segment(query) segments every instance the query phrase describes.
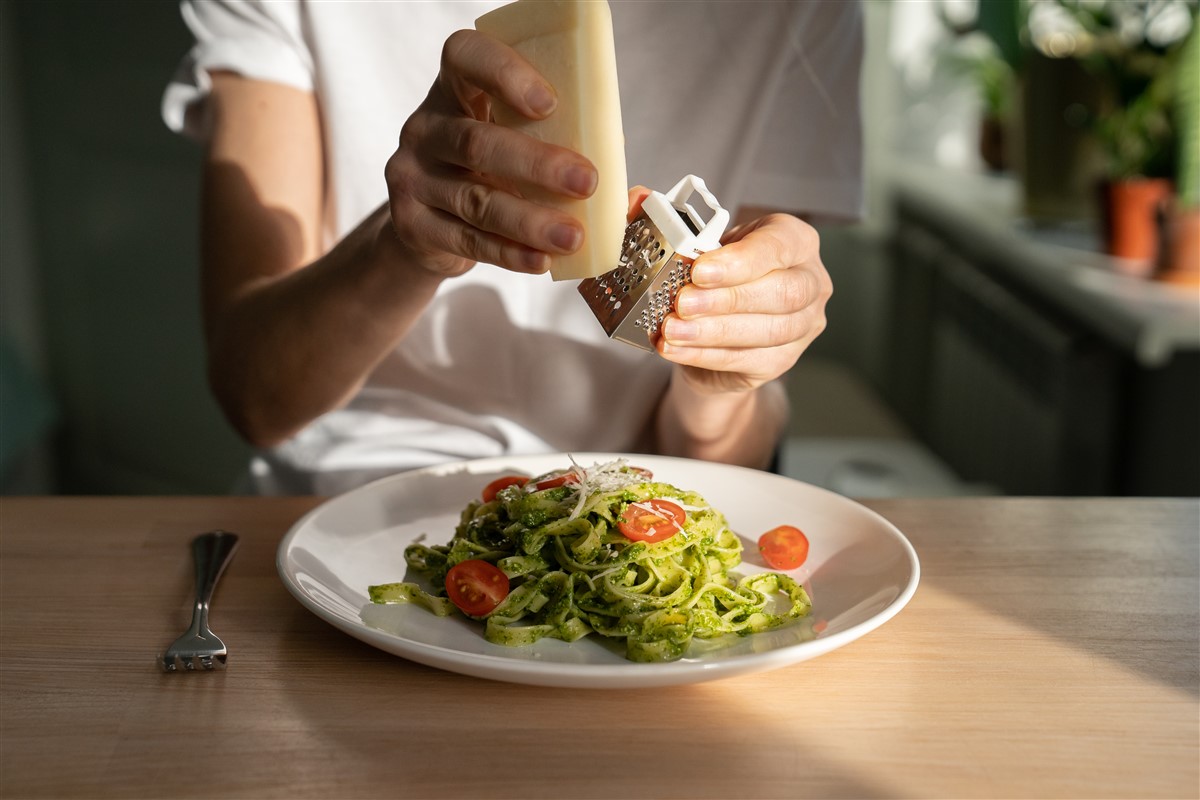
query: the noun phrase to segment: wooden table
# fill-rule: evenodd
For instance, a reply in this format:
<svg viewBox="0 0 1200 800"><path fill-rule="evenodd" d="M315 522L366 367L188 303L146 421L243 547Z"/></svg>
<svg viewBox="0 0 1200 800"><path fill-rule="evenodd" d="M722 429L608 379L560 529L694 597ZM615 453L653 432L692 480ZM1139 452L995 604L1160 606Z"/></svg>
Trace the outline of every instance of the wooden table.
<svg viewBox="0 0 1200 800"><path fill-rule="evenodd" d="M586 692L503 684L434 670L384 653L346 636L307 612L288 594L274 570L275 545L285 531L320 500L312 498L3 498L0 506L0 797L652 797L1195 797L1200 791L1200 651L1200 503L1195 500L948 499L869 502L907 534L922 559L923 581L910 605L881 629L831 654L774 672L670 689ZM212 622L233 653L224 672L167 675L159 672L152 657L182 630L189 615L192 574L188 545L193 534L218 526L242 533L243 544L217 591Z"/></svg>

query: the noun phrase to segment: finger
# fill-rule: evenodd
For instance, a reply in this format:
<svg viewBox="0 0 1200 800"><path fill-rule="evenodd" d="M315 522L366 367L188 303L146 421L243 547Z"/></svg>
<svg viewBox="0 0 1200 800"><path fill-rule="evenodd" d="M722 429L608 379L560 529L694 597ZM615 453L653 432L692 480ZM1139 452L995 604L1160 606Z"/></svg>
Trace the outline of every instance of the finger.
<svg viewBox="0 0 1200 800"><path fill-rule="evenodd" d="M438 115L420 132L420 147L427 157L481 174L538 186L555 193L581 198L590 196L596 188L597 172L589 160L567 148L547 143L515 130L465 117Z"/></svg>
<svg viewBox="0 0 1200 800"><path fill-rule="evenodd" d="M702 288L691 283L681 288L676 299L675 311L682 319L744 313L773 314L785 314L797 312L815 303L827 300L830 293L826 289L827 281L822 281L818 273L803 267L788 269L777 269L761 279L730 287Z"/></svg>
<svg viewBox="0 0 1200 800"><path fill-rule="evenodd" d="M583 242L584 232L580 223L568 214L536 204L478 180L468 173L444 169L440 175L428 176L416 190L419 201L460 219L470 226L540 251L563 254L575 252Z"/></svg>
<svg viewBox="0 0 1200 800"><path fill-rule="evenodd" d="M683 347L738 348L770 348L813 339L823 330L825 325L823 311L809 308L796 313L786 314L740 314L684 319L675 314L668 315L661 328L661 335L668 343Z"/></svg>
<svg viewBox="0 0 1200 800"><path fill-rule="evenodd" d="M640 212L643 203L652 191L646 187L640 185L636 185L628 190L628 202L627 223L632 221Z"/></svg>
<svg viewBox="0 0 1200 800"><path fill-rule="evenodd" d="M439 82L462 101L469 102L473 88L478 88L529 118L534 119L544 118L554 110L557 100L554 89L531 64L510 47L487 35L473 30L460 30L449 36L443 47Z"/></svg>
<svg viewBox="0 0 1200 800"><path fill-rule="evenodd" d="M776 213L745 229L743 237L697 258L692 271L692 282L703 288L729 287L751 282L776 269L806 264L819 256L819 238L815 229L794 217Z"/></svg>
<svg viewBox="0 0 1200 800"><path fill-rule="evenodd" d="M549 255L503 237L475 227L452 215L437 209L416 204L399 219L393 216L393 223L401 239L411 246L427 252L446 252L474 261L494 264L516 272L538 274L548 271L550 264Z"/></svg>
<svg viewBox="0 0 1200 800"><path fill-rule="evenodd" d="M718 348L683 346L673 344L665 340L660 340L657 345L659 354L665 359L682 366L692 367L715 373L727 373L744 383L757 384L783 373L793 365L802 353L803 348L795 345L786 345L769 349L737 348Z"/></svg>

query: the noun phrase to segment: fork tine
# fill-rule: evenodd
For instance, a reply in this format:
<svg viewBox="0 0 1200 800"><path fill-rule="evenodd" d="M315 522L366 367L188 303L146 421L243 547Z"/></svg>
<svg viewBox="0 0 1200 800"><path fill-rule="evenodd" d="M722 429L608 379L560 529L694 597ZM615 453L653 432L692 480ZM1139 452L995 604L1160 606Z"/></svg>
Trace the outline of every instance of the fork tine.
<svg viewBox="0 0 1200 800"><path fill-rule="evenodd" d="M193 558L196 574L196 596L191 627L171 645L161 659L162 668L164 672L212 670L218 665L225 666L227 651L225 645L208 627L208 612L212 594L217 581L236 548L238 535L223 531L213 531L196 537L193 541Z"/></svg>

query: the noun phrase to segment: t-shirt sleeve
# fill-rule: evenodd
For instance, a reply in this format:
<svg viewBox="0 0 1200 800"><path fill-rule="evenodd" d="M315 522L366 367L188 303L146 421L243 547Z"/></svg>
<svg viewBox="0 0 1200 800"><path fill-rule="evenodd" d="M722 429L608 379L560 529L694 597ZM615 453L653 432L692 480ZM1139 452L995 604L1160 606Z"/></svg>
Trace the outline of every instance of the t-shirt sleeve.
<svg viewBox="0 0 1200 800"><path fill-rule="evenodd" d="M860 100L860 74L864 51L862 9L856 2L794 4L791 34L791 58L780 79L773 110L759 136L743 202L747 204L858 219L864 215L863 155Z"/></svg>
<svg viewBox="0 0 1200 800"><path fill-rule="evenodd" d="M172 130L202 141L209 135L203 104L211 89L211 72L224 70L234 72L249 78L274 82L310 91L314 83L313 58L303 35L299 3L294 0L259 2L252 0L181 0L181 16L195 39L195 45L183 59L163 95L161 114L166 124Z"/></svg>

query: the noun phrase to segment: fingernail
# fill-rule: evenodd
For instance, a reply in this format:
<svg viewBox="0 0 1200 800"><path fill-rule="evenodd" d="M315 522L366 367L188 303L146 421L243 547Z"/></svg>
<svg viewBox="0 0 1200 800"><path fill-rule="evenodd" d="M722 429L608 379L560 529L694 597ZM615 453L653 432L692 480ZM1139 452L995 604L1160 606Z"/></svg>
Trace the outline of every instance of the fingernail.
<svg viewBox="0 0 1200 800"><path fill-rule="evenodd" d="M672 317L665 321L663 328L664 335L667 340L682 341L690 341L695 339L698 334L698 327L695 323L675 317Z"/></svg>
<svg viewBox="0 0 1200 800"><path fill-rule="evenodd" d="M722 269L719 263L708 261L701 261L694 265L691 274L691 280L695 283L702 285L715 283L719 281L722 273Z"/></svg>
<svg viewBox="0 0 1200 800"><path fill-rule="evenodd" d="M558 249L564 252L573 252L578 249L582 241L582 231L576 226L563 223L556 223L549 228L548 236L552 244Z"/></svg>
<svg viewBox="0 0 1200 800"><path fill-rule="evenodd" d="M526 102L535 113L545 116L552 112L556 106L556 97L551 89L543 83L534 83L527 91L525 95Z"/></svg>
<svg viewBox="0 0 1200 800"><path fill-rule="evenodd" d="M676 299L676 312L682 316L696 316L704 313L710 309L707 294L693 287L680 291Z"/></svg>
<svg viewBox="0 0 1200 800"><path fill-rule="evenodd" d="M566 170L564 177L565 188L572 193L583 196L590 196L595 189L597 181L597 175L594 169L578 166L572 166Z"/></svg>

